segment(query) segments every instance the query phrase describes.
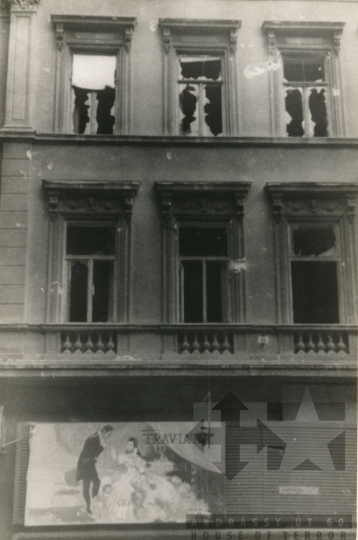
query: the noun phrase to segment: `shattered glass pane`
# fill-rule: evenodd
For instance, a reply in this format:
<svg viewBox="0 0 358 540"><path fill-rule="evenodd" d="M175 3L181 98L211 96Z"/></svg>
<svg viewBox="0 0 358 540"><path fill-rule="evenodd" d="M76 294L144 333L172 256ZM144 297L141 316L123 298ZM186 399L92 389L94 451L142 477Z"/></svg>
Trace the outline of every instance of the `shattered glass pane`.
<svg viewBox="0 0 358 540"><path fill-rule="evenodd" d="M106 87L105 89L97 91L92 91L80 88L73 87L75 99L74 99L73 122L74 133L83 134L91 133L104 134L113 134L115 119L114 114L115 92L114 88Z"/></svg>
<svg viewBox="0 0 358 540"><path fill-rule="evenodd" d="M180 109L183 115L180 124L180 130L181 134L186 135L199 135L199 126L198 113L195 117L194 114L197 110L198 94L198 87L191 85L187 84L185 85L179 85L180 92L179 97Z"/></svg>
<svg viewBox="0 0 358 540"><path fill-rule="evenodd" d="M303 122L303 118L302 89L294 88L286 88L286 94L285 101L286 111L291 118L290 122L286 124L286 127L288 136L298 137L302 137L304 135Z"/></svg>
<svg viewBox="0 0 358 540"><path fill-rule="evenodd" d="M87 125L90 121L89 112L90 107L89 100L89 91L75 87L73 87L75 97L74 101L73 124L74 128L74 132L81 134L85 133Z"/></svg>
<svg viewBox="0 0 358 540"><path fill-rule="evenodd" d="M309 95L308 102L309 108L311 115L311 120L313 123L313 136L318 137L328 137L328 125L327 110L325 92L324 88L319 89L317 88L309 88Z"/></svg>
<svg viewBox="0 0 358 540"><path fill-rule="evenodd" d="M336 239L333 227L317 228L311 228L299 226L293 232L293 252L295 256L336 256Z"/></svg>
<svg viewBox="0 0 358 540"><path fill-rule="evenodd" d="M184 79L199 79L206 80L204 79L219 80L221 77L221 61L219 57L203 56L184 56L179 58L181 70L180 77Z"/></svg>
<svg viewBox="0 0 358 540"><path fill-rule="evenodd" d="M205 85L205 91L207 102L204 106L205 116L205 123L209 126L211 133L215 136L221 134L223 130L222 121L222 109L221 90L220 86Z"/></svg>

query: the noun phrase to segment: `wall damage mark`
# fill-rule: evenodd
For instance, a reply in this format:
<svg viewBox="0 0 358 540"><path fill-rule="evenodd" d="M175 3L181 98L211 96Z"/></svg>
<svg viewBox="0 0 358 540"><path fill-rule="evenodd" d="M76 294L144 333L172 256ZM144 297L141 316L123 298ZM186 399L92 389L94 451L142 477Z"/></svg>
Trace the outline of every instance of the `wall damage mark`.
<svg viewBox="0 0 358 540"><path fill-rule="evenodd" d="M264 62L266 63L262 63L255 65L247 65L244 70L244 76L248 79L253 79L258 76L262 75L267 72L270 71L275 71L279 69L280 69L281 65L279 62Z"/></svg>
<svg viewBox="0 0 358 540"><path fill-rule="evenodd" d="M235 273L239 273L242 271L246 271L246 261L244 260L231 260L229 266L230 271L234 272Z"/></svg>

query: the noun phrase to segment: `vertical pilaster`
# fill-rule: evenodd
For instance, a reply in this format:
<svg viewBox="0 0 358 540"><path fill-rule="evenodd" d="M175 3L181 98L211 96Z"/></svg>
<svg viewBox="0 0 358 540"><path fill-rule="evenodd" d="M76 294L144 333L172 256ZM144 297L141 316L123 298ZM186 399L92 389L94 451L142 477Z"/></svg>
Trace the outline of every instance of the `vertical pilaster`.
<svg viewBox="0 0 358 540"><path fill-rule="evenodd" d="M30 99L30 73L31 51L31 32L32 20L39 0L11 0L10 5L10 30L9 43L8 72L6 94L6 107L5 124L3 130L14 130L22 132L33 131L31 127L30 109L29 105Z"/></svg>

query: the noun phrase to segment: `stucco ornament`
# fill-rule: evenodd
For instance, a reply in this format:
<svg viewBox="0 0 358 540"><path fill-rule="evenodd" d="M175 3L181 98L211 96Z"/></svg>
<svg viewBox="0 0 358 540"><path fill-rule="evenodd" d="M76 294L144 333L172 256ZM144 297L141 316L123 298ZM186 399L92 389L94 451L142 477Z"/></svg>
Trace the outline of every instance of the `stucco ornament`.
<svg viewBox="0 0 358 540"><path fill-rule="evenodd" d="M35 11L37 7L37 6L40 2L40 0L10 0L9 3L10 3L10 7L12 11Z"/></svg>

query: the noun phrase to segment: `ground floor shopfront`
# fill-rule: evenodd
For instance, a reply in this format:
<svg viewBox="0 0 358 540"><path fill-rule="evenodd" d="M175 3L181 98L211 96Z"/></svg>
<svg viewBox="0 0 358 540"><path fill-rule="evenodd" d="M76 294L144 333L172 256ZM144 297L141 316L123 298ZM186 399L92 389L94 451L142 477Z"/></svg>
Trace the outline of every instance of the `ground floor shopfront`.
<svg viewBox="0 0 358 540"><path fill-rule="evenodd" d="M2 539L7 540L16 535L16 539L105 538L184 538L192 540L275 540L340 540L352 538L355 526L356 476L356 386L347 377L284 375L250 376L233 371L227 374L215 367L198 376L170 374L160 370L153 377L140 370L85 373L83 369L70 375L59 370L5 377L0 380L4 417L4 444L0 459L0 478L3 501L0 518ZM92 515L86 512L83 478L77 479L79 457L84 450L86 441L97 434L106 425L111 425L112 431L110 439L98 454L95 466L100 482L97 495L91 491Z"/></svg>

